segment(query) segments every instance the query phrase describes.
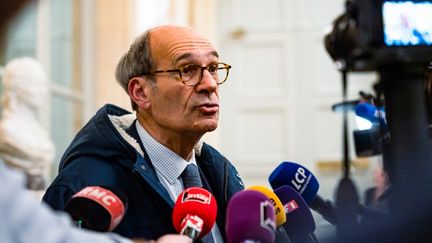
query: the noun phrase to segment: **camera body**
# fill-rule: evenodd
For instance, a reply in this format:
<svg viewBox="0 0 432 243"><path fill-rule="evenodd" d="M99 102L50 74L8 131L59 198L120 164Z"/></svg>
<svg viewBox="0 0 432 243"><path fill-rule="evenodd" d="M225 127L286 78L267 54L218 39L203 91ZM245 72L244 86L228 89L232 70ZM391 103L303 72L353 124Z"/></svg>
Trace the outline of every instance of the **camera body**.
<svg viewBox="0 0 432 243"><path fill-rule="evenodd" d="M411 0L407 1L383 0L348 0L346 3L346 12L337 18L333 23L333 27L330 33L325 36L325 45L328 52L334 60L343 64L342 68L348 71L372 71L386 69L390 67L411 65L415 66L420 65L426 65L432 61L432 0Z"/></svg>

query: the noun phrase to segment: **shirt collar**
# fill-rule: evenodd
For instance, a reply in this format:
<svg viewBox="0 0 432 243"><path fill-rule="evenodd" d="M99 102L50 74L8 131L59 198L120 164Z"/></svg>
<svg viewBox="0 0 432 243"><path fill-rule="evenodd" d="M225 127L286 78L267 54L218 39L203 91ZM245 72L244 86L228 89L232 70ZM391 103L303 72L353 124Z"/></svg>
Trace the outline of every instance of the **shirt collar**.
<svg viewBox="0 0 432 243"><path fill-rule="evenodd" d="M137 120L136 124L136 128L140 138L157 173L163 177L171 184L175 183L176 179L178 179L185 168L188 164L192 163L196 165L195 154L193 150L191 157L189 161L185 160L177 154L153 138L141 125Z"/></svg>

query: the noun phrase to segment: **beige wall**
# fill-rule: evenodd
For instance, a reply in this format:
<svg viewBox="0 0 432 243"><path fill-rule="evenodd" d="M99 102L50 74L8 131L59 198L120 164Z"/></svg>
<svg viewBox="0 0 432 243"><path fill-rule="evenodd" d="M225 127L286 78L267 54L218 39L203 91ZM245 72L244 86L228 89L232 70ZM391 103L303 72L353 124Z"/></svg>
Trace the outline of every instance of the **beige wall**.
<svg viewBox="0 0 432 243"><path fill-rule="evenodd" d="M218 34L217 30L218 26L217 15L217 4L216 0L190 0L190 25L211 40L217 48L218 44Z"/></svg>
<svg viewBox="0 0 432 243"><path fill-rule="evenodd" d="M95 10L95 27L94 52L95 56L94 58L95 66L94 75L95 81L94 85L95 101L96 109L106 103L112 103L130 110L130 101L127 95L115 80L115 68L119 59L127 49L131 42L133 37L131 36L132 30L130 22L131 17L132 1L128 0L96 0L94 8Z"/></svg>

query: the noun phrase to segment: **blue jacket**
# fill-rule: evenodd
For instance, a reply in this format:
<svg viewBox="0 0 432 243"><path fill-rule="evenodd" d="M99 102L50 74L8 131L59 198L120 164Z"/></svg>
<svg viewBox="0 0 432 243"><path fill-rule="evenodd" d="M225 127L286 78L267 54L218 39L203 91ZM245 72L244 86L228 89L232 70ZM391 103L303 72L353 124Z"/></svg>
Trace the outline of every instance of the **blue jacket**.
<svg viewBox="0 0 432 243"><path fill-rule="evenodd" d="M113 105L107 104L99 110L95 116L81 129L63 155L59 167L59 173L47 190L42 199L56 209L63 209L69 198L83 188L90 185L98 185L116 189L123 192L128 199L128 208L122 221L114 231L126 237L135 238L155 239L167 233L176 233L172 223L172 211L174 204L166 190L159 181L149 158L140 140L134 124L136 122L134 114ZM196 149L196 160L206 189L212 192L218 202L218 210L217 223L225 239L225 218L227 203L231 196L236 192L244 189L243 184L236 170L228 160L211 146L203 143Z"/></svg>

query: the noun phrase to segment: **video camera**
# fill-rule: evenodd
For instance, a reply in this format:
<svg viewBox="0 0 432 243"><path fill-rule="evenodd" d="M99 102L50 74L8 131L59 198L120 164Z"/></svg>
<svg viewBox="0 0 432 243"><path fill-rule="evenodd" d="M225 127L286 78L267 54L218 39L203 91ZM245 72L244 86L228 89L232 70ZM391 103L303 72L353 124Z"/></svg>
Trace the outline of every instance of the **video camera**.
<svg viewBox="0 0 432 243"><path fill-rule="evenodd" d="M325 36L325 47L342 74L343 101L346 102L347 92L347 72L376 71L379 75L380 92L386 102L381 104L371 103L373 109L369 109L371 116L366 116L379 125L357 137L361 154L366 156L382 153L384 169L387 173L392 189L387 193L389 219L379 219L363 233L350 232L356 218L351 206L358 203L358 197L349 197L356 194L356 190L349 178L350 166L347 133L347 109L344 109L344 174L337 189L337 203L342 218L347 219L336 223L339 242L364 242L371 239L389 242L411 242L415 241L432 242L430 231L432 207L432 185L429 180L432 173L432 162L431 138L425 131L430 124L427 120L432 104L432 85L425 85L425 75L428 71L428 66L432 59L432 0L346 0L345 4L346 11L334 20L331 31Z"/></svg>
<svg viewBox="0 0 432 243"><path fill-rule="evenodd" d="M340 64L340 69L348 71L372 71L398 67L401 66L410 66L427 65L432 59L432 1L428 0L410 0L406 1L398 0L347 0L345 6L346 12L335 19L330 33L326 34L325 39L325 46L332 59Z"/></svg>

